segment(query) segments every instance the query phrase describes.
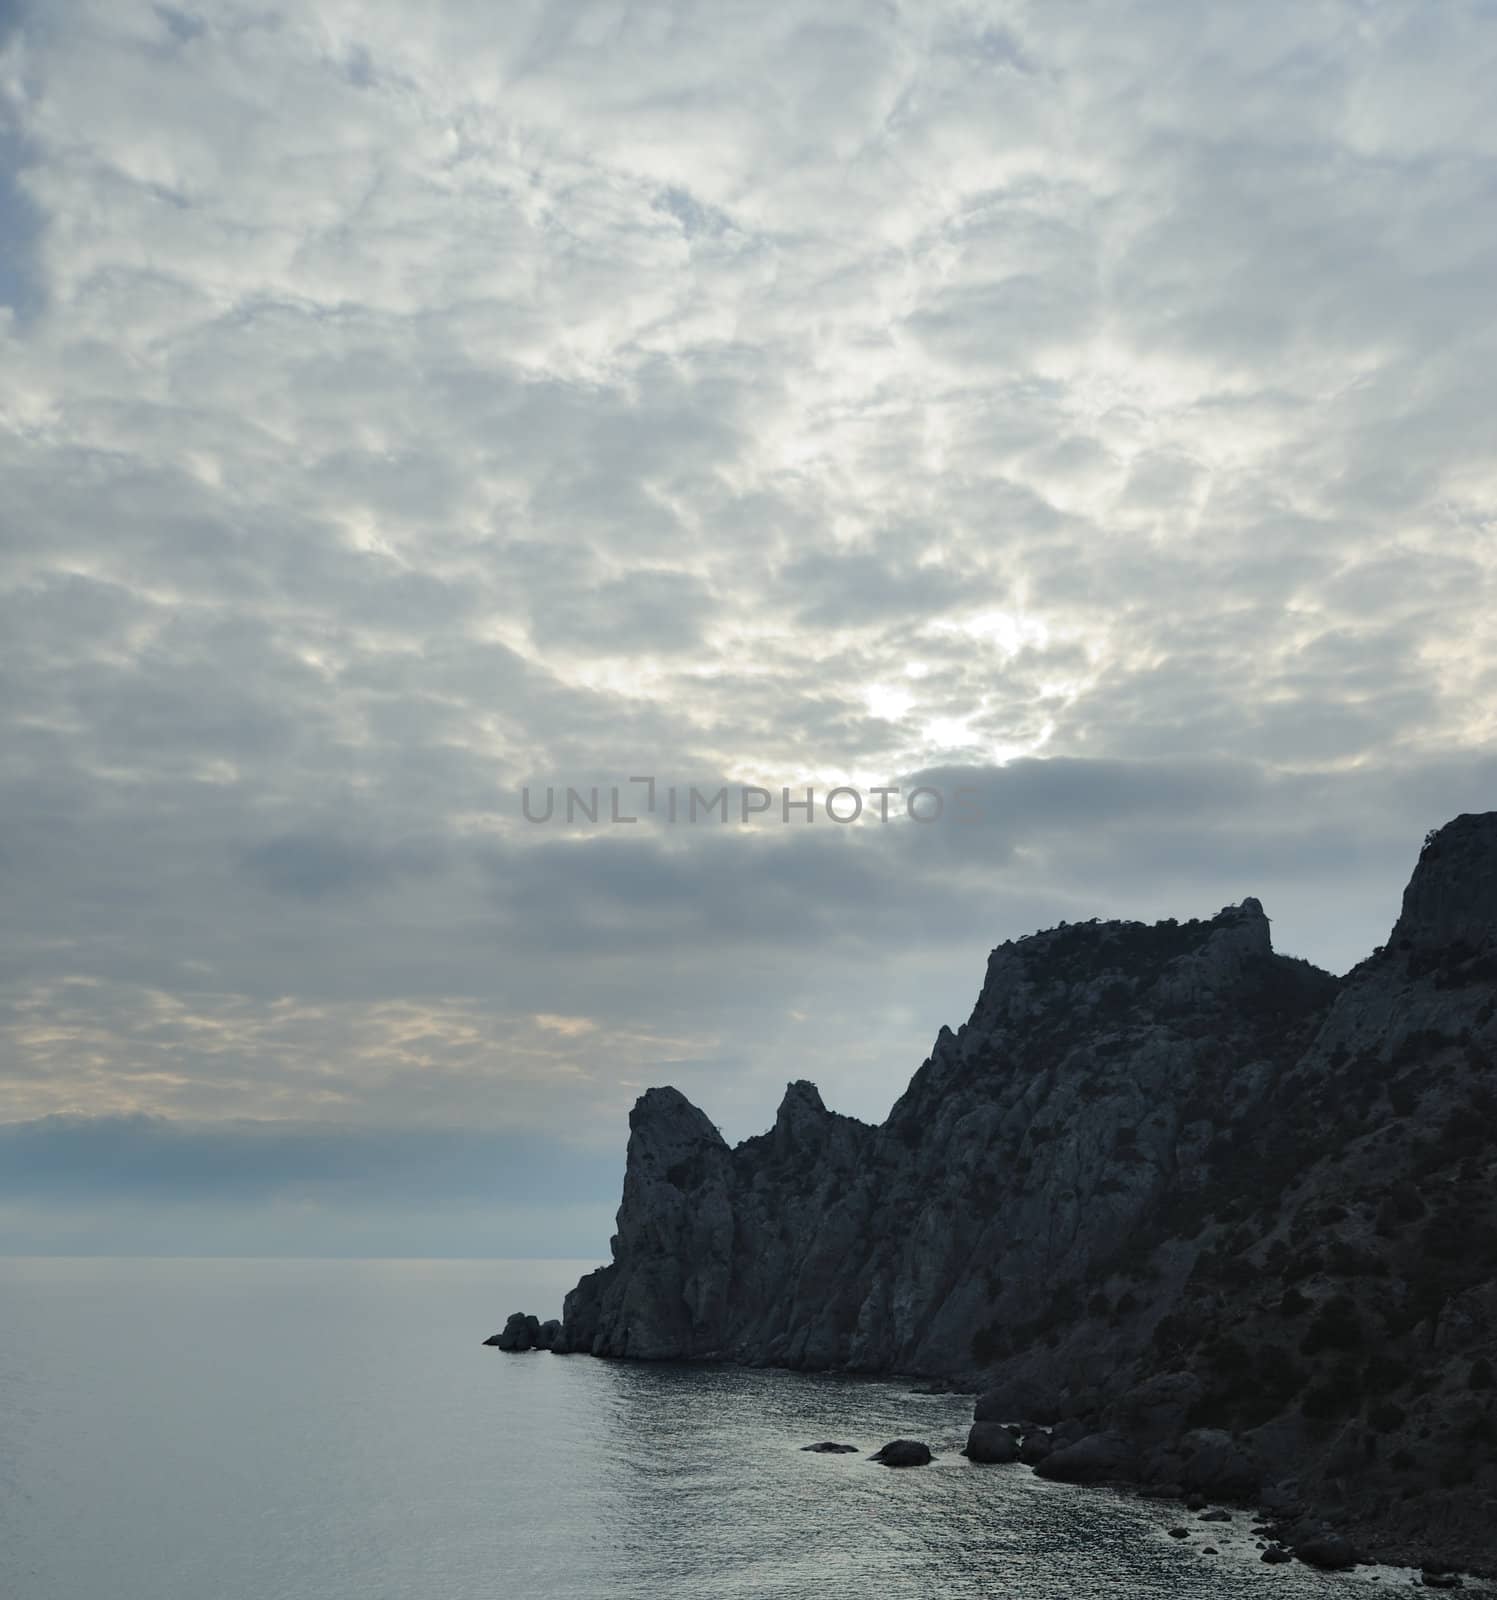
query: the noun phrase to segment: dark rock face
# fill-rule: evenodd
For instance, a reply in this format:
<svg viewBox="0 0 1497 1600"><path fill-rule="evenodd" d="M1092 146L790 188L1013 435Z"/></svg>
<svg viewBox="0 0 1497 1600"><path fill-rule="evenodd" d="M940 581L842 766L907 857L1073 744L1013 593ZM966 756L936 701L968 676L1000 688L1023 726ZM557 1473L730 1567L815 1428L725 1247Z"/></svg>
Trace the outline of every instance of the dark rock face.
<svg viewBox="0 0 1497 1600"><path fill-rule="evenodd" d="M1234 1068L1263 1073L1265 1054L1280 1053L1283 1012L1307 1025L1335 983L1306 965L1273 955L1262 907L1249 900L1202 924L1085 924L1010 943L994 952L974 1015L957 1035L943 1028L931 1056L881 1128L828 1112L811 1083L790 1085L771 1131L730 1150L705 1116L674 1089L650 1089L631 1112L628 1163L611 1265L585 1277L565 1302L567 1343L603 1355L655 1358L712 1357L798 1366L980 1375L1003 1356L1014 1328L1063 1321L1078 1279L1130 1245L1137 1216L1163 1198L1175 1168L1202 1160L1211 1124L1182 1117L1199 1092L1226 1094ZM1030 1413L1053 1409L1057 1385L1045 1371L1025 1402Z"/></svg>
<svg viewBox="0 0 1497 1600"><path fill-rule="evenodd" d="M1168 1476L1188 1490L1220 1498L1247 1500L1255 1497L1263 1479L1263 1471L1248 1445L1221 1429L1197 1429L1186 1432L1176 1449L1162 1452L1154 1457L1153 1476Z"/></svg>
<svg viewBox="0 0 1497 1600"><path fill-rule="evenodd" d="M1034 1431L1024 1434L1020 1447L1019 1460L1027 1465L1036 1466L1050 1454L1053 1448L1050 1433L1043 1431Z"/></svg>
<svg viewBox="0 0 1497 1600"><path fill-rule="evenodd" d="M942 1032L905 1093L879 1127L827 1111L811 1083L790 1084L771 1130L730 1149L706 1117L674 1089L650 1089L631 1112L627 1175L610 1262L568 1295L557 1347L605 1355L905 1373L980 1387L979 1423L1055 1423L1043 1469L1052 1475L1119 1476L1230 1500L1282 1502L1326 1516L1359 1544L1412 1560L1441 1554L1497 1566L1497 965L1497 814L1460 817L1426 841L1389 943L1340 980L1273 951L1263 906L1249 898L1205 921L1068 925L998 947L968 1023Z"/></svg>
<svg viewBox="0 0 1497 1600"><path fill-rule="evenodd" d="M870 1458L886 1466L898 1468L928 1465L933 1457L928 1445L920 1441L898 1439L886 1444Z"/></svg>
<svg viewBox="0 0 1497 1600"><path fill-rule="evenodd" d="M1137 1474L1137 1448L1133 1441L1121 1433L1109 1432L1088 1435L1074 1444L1052 1451L1035 1468L1039 1476L1072 1483L1094 1483L1112 1480L1130 1480Z"/></svg>
<svg viewBox="0 0 1497 1600"><path fill-rule="evenodd" d="M1405 892L1401 913L1391 943L1396 946L1406 939L1411 946L1438 951L1463 944L1478 948L1490 944L1493 927L1497 925L1497 858L1492 851L1492 815L1464 813L1428 838L1417 869Z"/></svg>

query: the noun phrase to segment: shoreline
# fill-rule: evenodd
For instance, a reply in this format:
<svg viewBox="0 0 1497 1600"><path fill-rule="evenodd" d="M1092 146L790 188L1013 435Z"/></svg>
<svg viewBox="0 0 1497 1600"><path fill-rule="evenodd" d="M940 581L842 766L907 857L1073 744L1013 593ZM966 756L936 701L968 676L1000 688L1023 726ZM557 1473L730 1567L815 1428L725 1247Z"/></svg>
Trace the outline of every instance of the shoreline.
<svg viewBox="0 0 1497 1600"><path fill-rule="evenodd" d="M1192 1491L1174 1483L1154 1483L1143 1475L1105 1474L1088 1477L1054 1476L1038 1471L1038 1463L1015 1460L1007 1462L972 1462L973 1466L1018 1465L1038 1477L1081 1489L1096 1488L1120 1492L1138 1500L1179 1507L1186 1517L1196 1519L1206 1506L1253 1513L1253 1533L1261 1533L1265 1545L1276 1543L1313 1570L1346 1572L1369 1568L1441 1576L1450 1574L1497 1585L1497 1550L1474 1554L1464 1546L1444 1547L1435 1542L1418 1545L1400 1539L1384 1543L1369 1537L1355 1515L1304 1502L1272 1507L1276 1486L1260 1484L1256 1494ZM815 1368L789 1366L767 1361L743 1361L721 1354L660 1359L602 1354L538 1344L521 1349L505 1348L497 1334L481 1342L510 1354L551 1354L650 1367L675 1366L705 1370L728 1368L905 1387L911 1399L968 1398L977 1412L984 1391L968 1377L835 1367ZM1356 1559L1350 1567L1307 1560L1294 1547L1325 1538L1343 1539L1351 1546ZM1095 1438L1108 1429L1100 1425L1095 1430L1081 1418L1058 1418L1050 1424L1028 1424L1031 1432L1084 1429L1078 1439ZM1426 1584L1427 1588L1458 1588L1474 1595L1497 1594L1497 1588L1472 1590L1467 1584ZM1014 1418L997 1424L1022 1437L1026 1419ZM1291 1471L1279 1483L1294 1482Z"/></svg>

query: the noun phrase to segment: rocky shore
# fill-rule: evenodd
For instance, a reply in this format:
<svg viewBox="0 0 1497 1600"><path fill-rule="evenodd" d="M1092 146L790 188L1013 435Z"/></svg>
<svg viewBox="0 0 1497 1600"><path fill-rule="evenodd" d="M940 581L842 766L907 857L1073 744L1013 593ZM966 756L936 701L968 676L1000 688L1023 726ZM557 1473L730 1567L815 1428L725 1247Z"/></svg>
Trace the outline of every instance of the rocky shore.
<svg viewBox="0 0 1497 1600"><path fill-rule="evenodd" d="M1389 940L1342 979L1273 952L1267 915L1252 898L1201 921L1064 925L996 948L970 1020L946 1030L884 1123L874 1127L826 1110L810 1082L790 1084L771 1130L730 1149L706 1116L672 1088L652 1088L635 1104L613 1258L568 1294L560 1325L518 1315L489 1343L622 1358L712 1360L923 1377L979 1390L969 1459L1021 1459L1048 1476L1262 1508L1266 1546L1332 1567L1356 1556L1428 1566L1428 1586L1442 1588L1448 1567L1497 1572L1497 813L1461 816L1427 838Z"/></svg>

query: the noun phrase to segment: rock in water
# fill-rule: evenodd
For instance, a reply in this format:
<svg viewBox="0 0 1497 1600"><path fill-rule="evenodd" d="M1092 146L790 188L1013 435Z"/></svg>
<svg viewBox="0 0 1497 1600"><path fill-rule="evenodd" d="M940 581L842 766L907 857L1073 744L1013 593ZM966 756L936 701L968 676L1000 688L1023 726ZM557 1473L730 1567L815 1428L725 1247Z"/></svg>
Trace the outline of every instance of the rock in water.
<svg viewBox="0 0 1497 1600"><path fill-rule="evenodd" d="M1497 1154L1497 813L1459 817L1427 839L1388 943L1341 979L1274 952L1263 906L1250 897L1202 921L1066 925L995 948L971 1016L956 1033L945 1027L886 1121L875 1127L828 1111L810 1082L790 1083L771 1130L730 1149L704 1114L674 1089L652 1088L634 1106L613 1258L568 1295L557 1348L653 1359L709 1359L950 1379L983 1391L975 1420L1052 1422L1048 1474L1118 1477L1249 1503L1277 1480L1292 1480L1299 1514L1328 1514L1361 1546L1416 1547L1475 1566L1491 1563L1489 1484L1469 1471L1471 1406L1497 1370L1497 1191L1488 1178ZM1418 1373L1434 1365L1460 1381L1415 1389Z"/></svg>
<svg viewBox="0 0 1497 1600"><path fill-rule="evenodd" d="M932 1459L932 1454L928 1445L923 1442L904 1439L897 1439L887 1444L872 1455L871 1459L890 1467L909 1467L929 1464Z"/></svg>
<svg viewBox="0 0 1497 1600"><path fill-rule="evenodd" d="M857 1453L857 1447L852 1445L828 1441L824 1441L800 1447L804 1451L813 1453L832 1454L848 1454Z"/></svg>
<svg viewBox="0 0 1497 1600"><path fill-rule="evenodd" d="M970 1461L988 1464L1010 1463L1019 1459L1020 1449L1019 1442L1008 1428L996 1422L975 1422L970 1429L964 1453Z"/></svg>
<svg viewBox="0 0 1497 1600"><path fill-rule="evenodd" d="M522 1352L536 1347L541 1325L535 1316L517 1312L508 1317L503 1331L484 1341L485 1345L494 1346L505 1352Z"/></svg>

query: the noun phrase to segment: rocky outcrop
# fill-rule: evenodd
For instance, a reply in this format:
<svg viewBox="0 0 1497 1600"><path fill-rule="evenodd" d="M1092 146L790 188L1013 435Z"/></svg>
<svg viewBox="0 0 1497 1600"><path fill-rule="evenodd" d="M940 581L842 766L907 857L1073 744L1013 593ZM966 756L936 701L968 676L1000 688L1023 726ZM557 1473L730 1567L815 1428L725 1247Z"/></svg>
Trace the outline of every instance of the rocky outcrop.
<svg viewBox="0 0 1497 1600"><path fill-rule="evenodd" d="M535 1348L540 1328L539 1320L534 1316L519 1311L508 1316L503 1332L490 1336L484 1343L507 1352L521 1352Z"/></svg>
<svg viewBox="0 0 1497 1600"><path fill-rule="evenodd" d="M1136 1442L1121 1432L1090 1433L1074 1443L1052 1451L1035 1468L1039 1476L1072 1483L1090 1483L1131 1479L1137 1475L1138 1451Z"/></svg>
<svg viewBox="0 0 1497 1600"><path fill-rule="evenodd" d="M789 1085L771 1131L730 1150L706 1117L674 1089L652 1089L635 1105L613 1263L584 1279L565 1301L565 1337L570 1346L610 1356L709 1358L936 1375L979 1372L992 1365L1006 1331L1066 1310L1065 1292L1090 1264L1127 1248L1137 1216L1164 1196L1179 1168L1200 1163L1211 1124L1191 1116L1207 1093L1227 1094L1235 1070L1264 1072L1284 1047L1285 1014L1304 1023L1334 989L1333 979L1270 952L1267 919L1253 900L1200 924L1088 924L1016 941L995 951L973 1018L956 1035L943 1028L931 1056L881 1128L828 1112L810 1082Z"/></svg>
<svg viewBox="0 0 1497 1600"><path fill-rule="evenodd" d="M557 1318L542 1322L533 1315L516 1312L508 1317L504 1330L483 1341L484 1345L494 1347L506 1352L514 1353L532 1350L554 1350L561 1354L562 1336L562 1324Z"/></svg>
<svg viewBox="0 0 1497 1600"><path fill-rule="evenodd" d="M1048 1476L1117 1477L1231 1498L1278 1500L1287 1530L1329 1522L1360 1548L1497 1562L1497 1389L1497 814L1460 817L1427 839L1389 942L1341 980L1274 952L1263 906L1249 898L1203 921L1064 925L996 948L970 1019L936 1045L881 1126L830 1113L810 1082L790 1084L771 1130L730 1149L704 1114L673 1089L650 1089L631 1112L626 1184L610 1261L567 1296L558 1348L650 1359L705 1359L911 1374L984 1388L977 1421L1015 1424Z"/></svg>

